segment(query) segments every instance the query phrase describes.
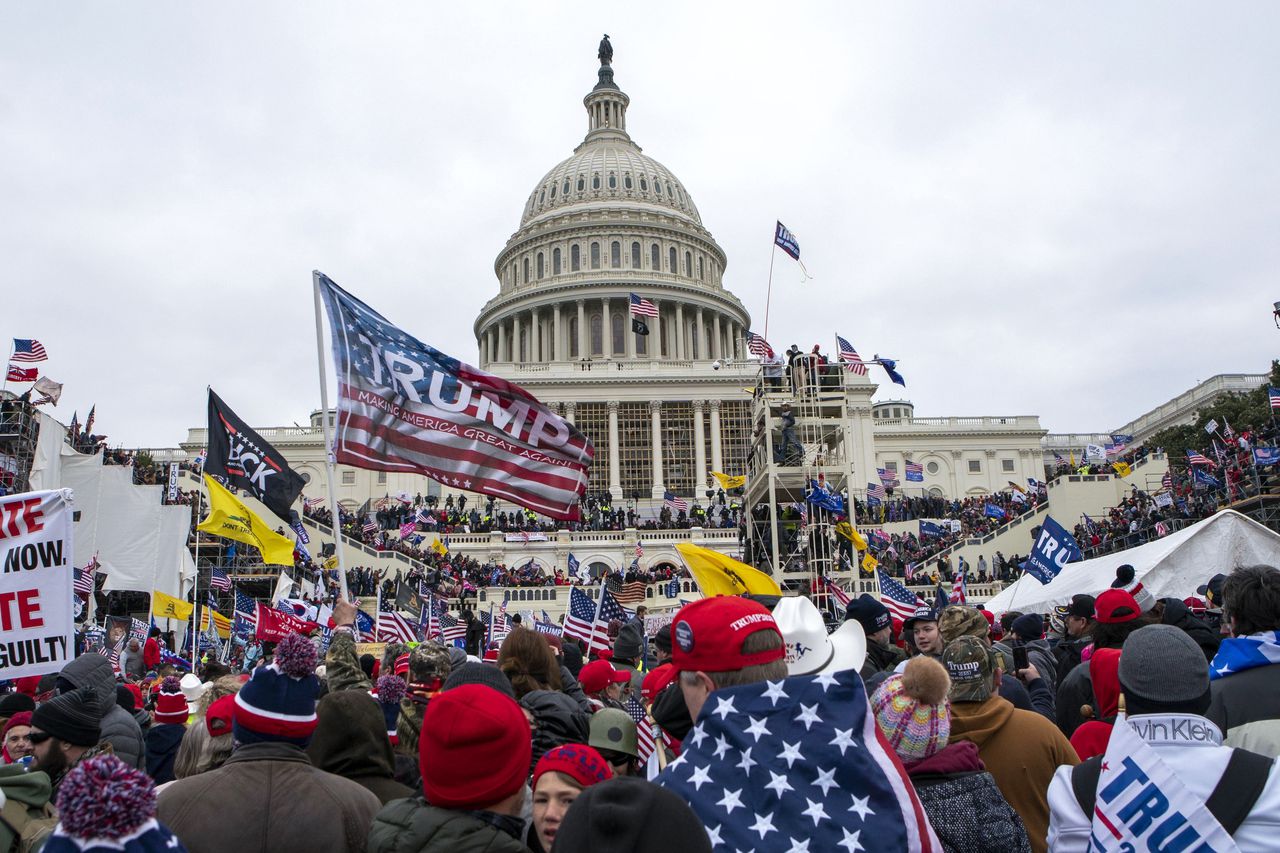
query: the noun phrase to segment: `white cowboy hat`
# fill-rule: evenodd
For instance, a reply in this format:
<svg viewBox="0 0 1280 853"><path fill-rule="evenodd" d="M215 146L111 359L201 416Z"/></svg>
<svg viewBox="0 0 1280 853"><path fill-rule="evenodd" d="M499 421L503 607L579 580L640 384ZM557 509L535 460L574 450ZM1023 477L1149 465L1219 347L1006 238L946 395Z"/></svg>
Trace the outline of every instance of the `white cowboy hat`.
<svg viewBox="0 0 1280 853"><path fill-rule="evenodd" d="M861 669L866 657L866 638L861 625L855 620L847 621L829 635L820 612L808 597L782 597L773 611L773 616L784 639L789 675L809 675Z"/></svg>

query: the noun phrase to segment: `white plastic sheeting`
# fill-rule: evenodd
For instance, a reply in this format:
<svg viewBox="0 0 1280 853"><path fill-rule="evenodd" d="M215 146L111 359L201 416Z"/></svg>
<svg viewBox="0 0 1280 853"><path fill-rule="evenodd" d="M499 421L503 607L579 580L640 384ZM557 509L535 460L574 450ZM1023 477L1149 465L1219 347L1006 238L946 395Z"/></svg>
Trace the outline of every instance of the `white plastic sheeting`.
<svg viewBox="0 0 1280 853"><path fill-rule="evenodd" d="M65 442L67 429L53 417L44 411L38 411L39 428L36 447L29 479L32 492L61 488L63 458L75 458L81 456Z"/></svg>
<svg viewBox="0 0 1280 853"><path fill-rule="evenodd" d="M1196 589L1218 573L1228 573L1237 566L1261 563L1280 566L1280 535L1233 510L1224 510L1209 518L1147 544L1066 566L1048 585L1026 575L983 605L989 611L998 614L1012 610L1043 613L1055 606L1067 604L1074 594L1085 593L1095 596L1111 586L1118 566L1131 563L1135 570L1135 576L1155 598L1175 597L1180 599L1196 594Z"/></svg>

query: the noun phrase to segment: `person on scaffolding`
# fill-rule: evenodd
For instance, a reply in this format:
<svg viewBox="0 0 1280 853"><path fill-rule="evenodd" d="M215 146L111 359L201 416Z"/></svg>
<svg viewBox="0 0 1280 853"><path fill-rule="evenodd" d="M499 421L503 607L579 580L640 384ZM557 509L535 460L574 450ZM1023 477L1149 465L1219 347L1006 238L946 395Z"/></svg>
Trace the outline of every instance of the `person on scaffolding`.
<svg viewBox="0 0 1280 853"><path fill-rule="evenodd" d="M794 465L799 465L803 463L804 450L803 446L797 439L795 433L796 420L789 403L784 402L781 406L780 421L782 442L775 450L775 462L779 464ZM789 452L793 448L793 452Z"/></svg>

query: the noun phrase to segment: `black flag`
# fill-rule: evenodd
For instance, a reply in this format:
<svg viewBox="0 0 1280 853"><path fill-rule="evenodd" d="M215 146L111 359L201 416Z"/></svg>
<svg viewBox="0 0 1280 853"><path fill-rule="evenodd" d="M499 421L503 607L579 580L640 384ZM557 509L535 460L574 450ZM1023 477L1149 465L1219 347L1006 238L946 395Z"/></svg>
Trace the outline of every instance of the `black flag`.
<svg viewBox="0 0 1280 853"><path fill-rule="evenodd" d="M297 499L304 485L304 479L288 466L281 454L247 425L210 389L208 401L208 441L204 472L223 479L227 483L244 490L260 501L287 524L291 523L291 506Z"/></svg>
<svg viewBox="0 0 1280 853"><path fill-rule="evenodd" d="M649 335L650 333L646 323L638 317L631 317L632 325L632 329L635 334L642 335Z"/></svg>

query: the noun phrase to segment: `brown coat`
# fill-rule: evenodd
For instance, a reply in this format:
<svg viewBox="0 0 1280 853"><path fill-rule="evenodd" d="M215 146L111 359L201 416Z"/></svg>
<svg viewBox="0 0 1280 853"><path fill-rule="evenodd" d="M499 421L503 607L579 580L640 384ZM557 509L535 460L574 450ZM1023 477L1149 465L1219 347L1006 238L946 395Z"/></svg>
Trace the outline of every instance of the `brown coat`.
<svg viewBox="0 0 1280 853"><path fill-rule="evenodd" d="M271 742L241 745L220 769L176 781L160 793L156 817L175 833L190 853L313 853L317 851L364 851L369 829L382 804L374 794L357 783L315 768L302 750L287 744Z"/></svg>
<svg viewBox="0 0 1280 853"><path fill-rule="evenodd" d="M1008 802L1023 820L1033 851L1040 853L1046 852L1049 815L1047 791L1056 769L1062 765L1076 765L1080 761L1071 744L1054 724L1040 714L1016 709L1005 699L997 695L983 702L952 702L950 743L966 740L977 745L980 757Z"/></svg>

